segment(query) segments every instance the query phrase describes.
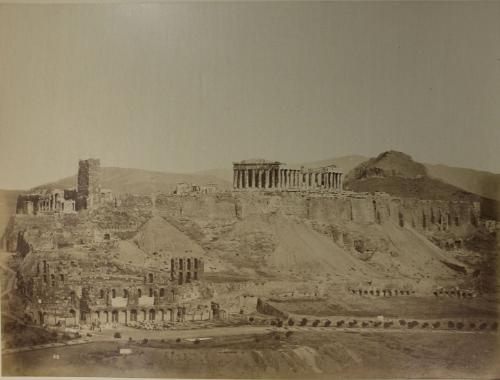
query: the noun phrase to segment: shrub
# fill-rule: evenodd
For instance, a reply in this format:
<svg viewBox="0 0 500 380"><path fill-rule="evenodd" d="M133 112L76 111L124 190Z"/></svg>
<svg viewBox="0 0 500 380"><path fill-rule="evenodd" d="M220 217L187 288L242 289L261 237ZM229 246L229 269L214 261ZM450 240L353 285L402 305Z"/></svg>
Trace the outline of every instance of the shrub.
<svg viewBox="0 0 500 380"><path fill-rule="evenodd" d="M121 338L121 333L119 332L115 332L114 334L114 338Z"/></svg>
<svg viewBox="0 0 500 380"><path fill-rule="evenodd" d="M292 331L287 331L285 334L286 337L290 337L293 333Z"/></svg>
<svg viewBox="0 0 500 380"><path fill-rule="evenodd" d="M434 329L435 328L439 328L441 325L439 321L436 322L432 325Z"/></svg>
<svg viewBox="0 0 500 380"><path fill-rule="evenodd" d="M75 334L75 338L77 338L78 339L82 337L82 335L78 332L76 333ZM69 335L66 334L68 337L69 340Z"/></svg>
<svg viewBox="0 0 500 380"><path fill-rule="evenodd" d="M255 342L258 343L260 342L260 339L257 337L255 337Z"/></svg>
<svg viewBox="0 0 500 380"><path fill-rule="evenodd" d="M424 322L421 327L424 328L426 328L430 325L426 322Z"/></svg>
<svg viewBox="0 0 500 380"><path fill-rule="evenodd" d="M291 317L288 321L288 325L291 326L293 326L295 322L294 321Z"/></svg>
<svg viewBox="0 0 500 380"><path fill-rule="evenodd" d="M389 321L387 323L386 321L383 325L384 328L386 328L390 327L393 323L394 322Z"/></svg>
<svg viewBox="0 0 500 380"><path fill-rule="evenodd" d="M142 342L143 344L147 344L148 343L148 339L146 338L144 338Z"/></svg>
<svg viewBox="0 0 500 380"><path fill-rule="evenodd" d="M362 327L368 327L369 323L365 321L362 322Z"/></svg>
<svg viewBox="0 0 500 380"><path fill-rule="evenodd" d="M344 320L339 320L341 321L337 321L336 325L337 327L341 327L344 323Z"/></svg>
<svg viewBox="0 0 500 380"><path fill-rule="evenodd" d="M86 337L92 337L92 334L90 333L85 334L88 336Z"/></svg>
<svg viewBox="0 0 500 380"><path fill-rule="evenodd" d="M132 337L129 337L128 340L130 342L132 342L133 341Z"/></svg>
<svg viewBox="0 0 500 380"><path fill-rule="evenodd" d="M302 326L306 326L308 321L307 318L304 317L301 321L300 324Z"/></svg>
<svg viewBox="0 0 500 380"><path fill-rule="evenodd" d="M491 324L491 329L493 330L497 330L498 328L498 321L497 323L496 321Z"/></svg>
<svg viewBox="0 0 500 380"><path fill-rule="evenodd" d="M413 321L408 323L408 328L412 329L413 328L417 326L418 326L419 323L417 321Z"/></svg>
<svg viewBox="0 0 500 380"><path fill-rule="evenodd" d="M320 321L319 320L315 320L312 324L313 327L317 327L319 325Z"/></svg>
<svg viewBox="0 0 500 380"><path fill-rule="evenodd" d="M180 337L179 339L178 337L176 340L177 343L180 343L181 341Z"/></svg>
<svg viewBox="0 0 500 380"><path fill-rule="evenodd" d="M279 319L277 321L277 327L283 327L283 321Z"/></svg>
<svg viewBox="0 0 500 380"><path fill-rule="evenodd" d="M406 325L406 321L402 319L403 320L399 320L400 327L401 326L405 326Z"/></svg>
<svg viewBox="0 0 500 380"><path fill-rule="evenodd" d="M254 320L254 317L250 317L249 320L251 322L255 321Z"/></svg>
<svg viewBox="0 0 500 380"><path fill-rule="evenodd" d="M448 328L453 328L455 327L455 323L452 321L448 321Z"/></svg>
<svg viewBox="0 0 500 380"><path fill-rule="evenodd" d="M324 325L325 327L329 327L331 325L331 321L330 320L326 320L324 323Z"/></svg>
<svg viewBox="0 0 500 380"><path fill-rule="evenodd" d="M271 320L270 324L273 326L277 325L276 324L276 321L275 320Z"/></svg>
<svg viewBox="0 0 500 380"><path fill-rule="evenodd" d="M462 329L464 326L465 325L461 322L458 322L456 325L457 329Z"/></svg>
<svg viewBox="0 0 500 380"><path fill-rule="evenodd" d="M470 329L475 329L476 328L476 324L474 323L470 323L469 326Z"/></svg>
<svg viewBox="0 0 500 380"><path fill-rule="evenodd" d="M487 323L484 322L479 325L479 329L483 330L487 327Z"/></svg>

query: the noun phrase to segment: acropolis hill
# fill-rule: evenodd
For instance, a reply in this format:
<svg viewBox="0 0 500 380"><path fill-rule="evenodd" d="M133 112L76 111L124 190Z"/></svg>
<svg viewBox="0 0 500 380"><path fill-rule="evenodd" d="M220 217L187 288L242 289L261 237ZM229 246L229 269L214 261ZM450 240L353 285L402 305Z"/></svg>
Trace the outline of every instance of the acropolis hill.
<svg viewBox="0 0 500 380"><path fill-rule="evenodd" d="M257 300L270 297L344 295L349 294L427 296L445 291L466 299L491 290L473 274L475 267L456 259L455 252L468 252L472 240L488 234L487 227L481 218L479 202L471 200L431 200L395 197L384 193L357 193L343 189L343 170L333 165L315 168L290 167L276 161L250 160L233 163L233 190L221 190L214 184L179 184L172 193L138 194L117 194L101 188L102 179L99 159L80 160L77 189L54 189L18 196L17 211L6 229L6 245L9 252L17 252L18 262L17 286L23 297L23 315L39 324L137 323L146 320L162 323L173 323L224 318L233 313L252 313L258 306Z"/></svg>

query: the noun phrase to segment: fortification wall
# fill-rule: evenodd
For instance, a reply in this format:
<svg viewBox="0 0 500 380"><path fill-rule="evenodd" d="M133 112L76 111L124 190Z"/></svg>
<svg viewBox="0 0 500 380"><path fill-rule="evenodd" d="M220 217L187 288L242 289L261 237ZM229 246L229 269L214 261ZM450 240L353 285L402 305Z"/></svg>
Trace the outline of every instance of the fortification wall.
<svg viewBox="0 0 500 380"><path fill-rule="evenodd" d="M256 193L235 192L229 193L181 197L177 196L162 196L157 199L156 206L163 216L183 217L195 220L226 220L243 219L254 215L275 214L319 221L325 223L351 222L363 224L392 222L401 226L410 226L420 231L433 230L445 230L450 228L461 229L477 225L480 213L479 206L476 202L442 201L394 198L385 194L364 194L354 193L332 194L310 194L295 192L271 193L262 192Z"/></svg>

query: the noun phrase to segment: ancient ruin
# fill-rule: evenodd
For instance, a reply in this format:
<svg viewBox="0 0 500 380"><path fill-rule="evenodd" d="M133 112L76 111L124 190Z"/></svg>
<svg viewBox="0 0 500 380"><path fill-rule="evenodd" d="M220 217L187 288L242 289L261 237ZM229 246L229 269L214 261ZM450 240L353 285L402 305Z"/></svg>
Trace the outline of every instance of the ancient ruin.
<svg viewBox="0 0 500 380"><path fill-rule="evenodd" d="M303 167L297 168L289 167L282 163L277 161L270 161L262 159L252 159L233 163L233 189L286 190L313 191L318 191L322 190L339 192L342 191L342 178L343 172L334 165L323 167L307 169Z"/></svg>
<svg viewBox="0 0 500 380"><path fill-rule="evenodd" d="M112 202L114 199L110 190L101 188L100 160L91 158L86 160L80 160L77 178L77 189L57 189L38 191L34 193L19 195L17 202L16 213L19 214L36 215L42 213L70 213L91 208L105 202Z"/></svg>

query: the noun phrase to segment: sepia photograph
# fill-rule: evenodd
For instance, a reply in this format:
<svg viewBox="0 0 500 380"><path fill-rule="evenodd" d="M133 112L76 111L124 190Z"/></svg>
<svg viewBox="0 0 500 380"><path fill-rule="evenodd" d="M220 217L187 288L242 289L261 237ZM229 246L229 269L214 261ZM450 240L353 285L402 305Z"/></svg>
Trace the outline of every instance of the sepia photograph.
<svg viewBox="0 0 500 380"><path fill-rule="evenodd" d="M500 219L500 1L23 1L0 3L0 243L1 377L18 378L312 379L500 379L499 291Z"/></svg>

